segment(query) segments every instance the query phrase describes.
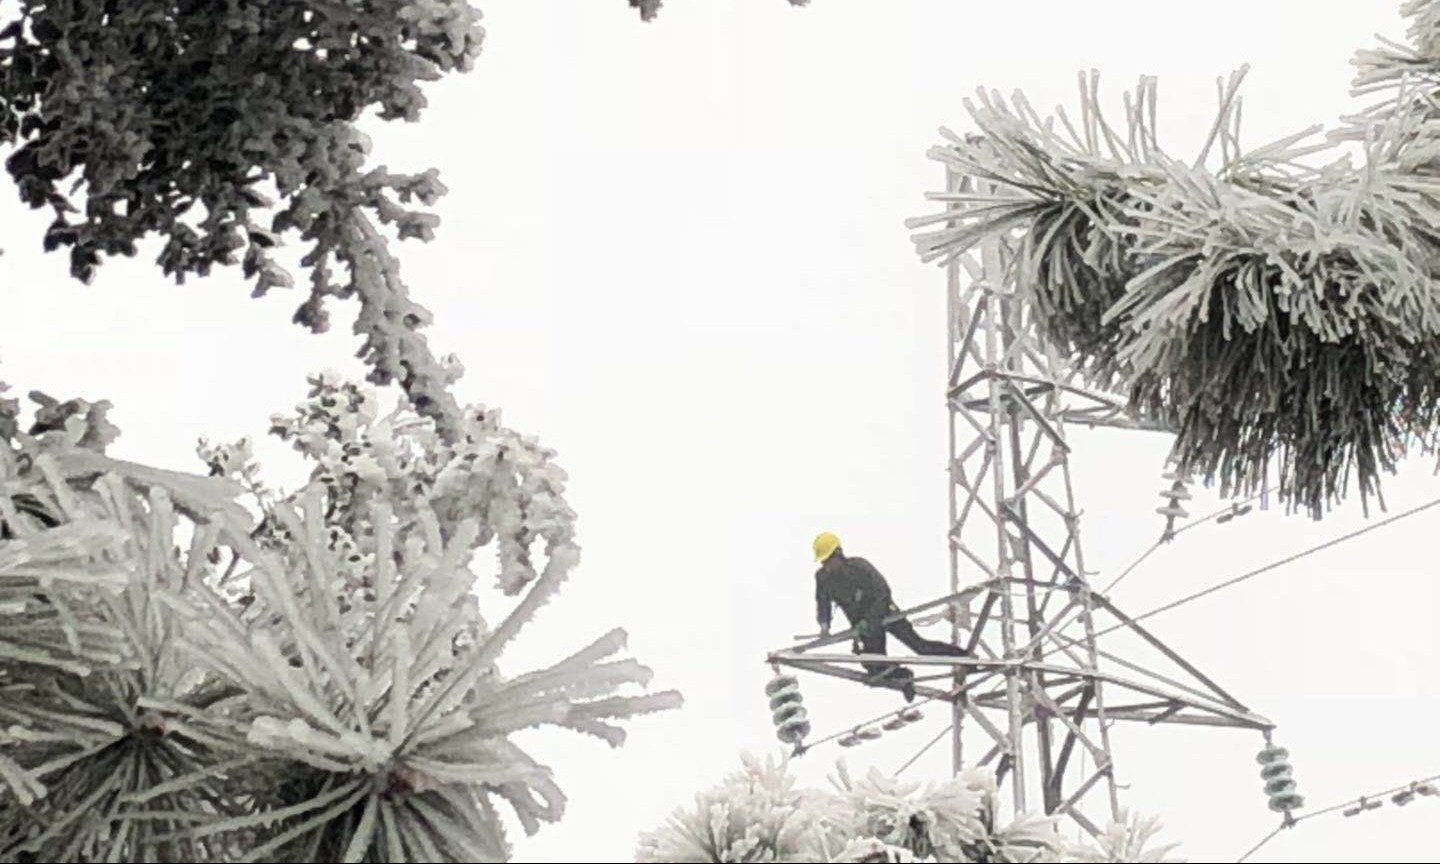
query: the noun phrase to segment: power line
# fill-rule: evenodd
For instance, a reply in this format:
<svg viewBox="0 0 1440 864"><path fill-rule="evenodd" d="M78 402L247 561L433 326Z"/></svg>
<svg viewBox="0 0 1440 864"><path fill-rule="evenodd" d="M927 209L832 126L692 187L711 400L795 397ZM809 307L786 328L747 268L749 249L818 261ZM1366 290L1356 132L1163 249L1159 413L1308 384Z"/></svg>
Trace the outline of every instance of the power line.
<svg viewBox="0 0 1440 864"><path fill-rule="evenodd" d="M1359 529L1258 568L1135 616L1130 620L1137 622L1154 616L1223 589L1278 568L1307 556L1332 547L1436 506L1440 504L1440 497L1426 503ZM1099 631L1095 634L1096 638L1124 628L1129 625L1121 623Z"/></svg>
<svg viewBox="0 0 1440 864"><path fill-rule="evenodd" d="M1440 497L1403 512L1304 550L1133 617L1131 622L1138 622L1278 568L1310 555L1332 547L1436 506L1440 504ZM856 724L806 745L802 752L830 742L858 729L897 716L909 708L936 701L938 697L923 698L918 705L889 711L870 720ZM943 737L948 728L926 745L909 761L896 770L896 775L904 771ZM1176 533L1231 512L1239 505L1234 505L1183 526ZM1145 553L1112 583L1111 587L1157 548L1159 543ZM1095 638L1126 628L1128 624L1120 623L1094 633ZM1254 849L1246 853L1246 858L1277 833L1279 830L1266 837ZM1318 811L1301 818L1308 818L1326 811ZM1059 649L1041 653L1043 657ZM895 617L903 618L907 613Z"/></svg>
<svg viewBox="0 0 1440 864"><path fill-rule="evenodd" d="M898 716L907 711L916 709L941 697L930 696L913 705L907 705L899 709L894 709L869 720L855 724L805 745L803 749L806 752L859 729Z"/></svg>
<svg viewBox="0 0 1440 864"><path fill-rule="evenodd" d="M1163 535L1103 589L1102 593L1107 594L1158 549L1186 531L1230 514L1239 514L1241 507L1262 497L1260 493L1227 505L1223 508L1207 515L1190 521L1172 531Z"/></svg>
<svg viewBox="0 0 1440 864"><path fill-rule="evenodd" d="M1241 864L1257 851L1289 826L1283 823L1266 835L1246 852L1237 859L1237 864Z"/></svg>
<svg viewBox="0 0 1440 864"><path fill-rule="evenodd" d="M1376 808L1367 805L1380 803L1373 800L1406 792L1416 793L1428 796L1438 794L1433 788L1422 792L1420 787L1425 787L1440 780L1440 774L1436 774L1376 793L1358 797L1332 806L1297 817L1296 822L1339 810L1349 805L1360 805L1362 810L1346 816L1355 815ZM1399 807L1410 801L1408 797L1401 801L1394 801Z"/></svg>
<svg viewBox="0 0 1440 864"><path fill-rule="evenodd" d="M1346 817L1353 817L1382 806L1387 795L1396 806L1404 806L1417 794L1424 796L1440 795L1433 784L1440 780L1439 773L1378 792L1358 796L1328 807L1300 815L1278 826L1237 859L1237 864L1241 864L1285 829L1294 827L1305 820L1343 810Z"/></svg>
<svg viewBox="0 0 1440 864"><path fill-rule="evenodd" d="M904 771L916 762L947 734L954 728L953 722L941 730L936 736L901 766L894 771L892 776L898 777Z"/></svg>
<svg viewBox="0 0 1440 864"><path fill-rule="evenodd" d="M1132 617L1131 622L1137 622L1146 619L1283 566L1307 556L1321 551L1439 505L1440 497L1426 503L1307 549L1207 588ZM1120 623L1094 632L1096 638L1127 628L1128 624ZM1071 626L1081 618L1077 617L1056 628L1054 632L1058 634ZM1041 653L1042 659L1061 649L1053 648ZM1130 569L1146 558L1157 547L1152 547ZM1196 522L1182 527L1182 530L1200 524ZM1199 521L1205 521L1218 514L1212 514ZM1118 582L1118 577L1110 586Z"/></svg>

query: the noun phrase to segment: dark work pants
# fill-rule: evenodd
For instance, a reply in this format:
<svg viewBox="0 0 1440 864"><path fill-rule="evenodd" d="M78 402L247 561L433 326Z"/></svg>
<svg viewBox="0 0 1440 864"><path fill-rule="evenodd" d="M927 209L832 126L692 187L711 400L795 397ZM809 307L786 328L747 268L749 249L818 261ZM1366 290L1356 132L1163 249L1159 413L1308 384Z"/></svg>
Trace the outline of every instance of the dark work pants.
<svg viewBox="0 0 1440 864"><path fill-rule="evenodd" d="M900 642L917 654L935 656L967 656L965 649L947 642L928 639L920 635L908 620L902 620L889 625L887 629L890 634L895 636Z"/></svg>
<svg viewBox="0 0 1440 864"><path fill-rule="evenodd" d="M945 642L925 638L918 633L910 621L902 619L881 628L872 629L860 639L861 654L886 654L886 638L887 632L917 654L933 656L967 656L967 652L958 646ZM913 677L911 670L890 663L864 663L864 667L871 676L885 675L899 680Z"/></svg>

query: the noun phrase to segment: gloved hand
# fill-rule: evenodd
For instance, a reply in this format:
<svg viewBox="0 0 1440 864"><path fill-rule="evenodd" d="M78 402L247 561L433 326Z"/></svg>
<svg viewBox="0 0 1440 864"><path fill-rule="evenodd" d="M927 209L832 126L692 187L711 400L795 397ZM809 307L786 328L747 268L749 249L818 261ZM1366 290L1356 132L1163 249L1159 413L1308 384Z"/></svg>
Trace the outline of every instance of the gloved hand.
<svg viewBox="0 0 1440 864"><path fill-rule="evenodd" d="M864 639L872 630L872 624L867 620L862 620L855 628L857 636Z"/></svg>

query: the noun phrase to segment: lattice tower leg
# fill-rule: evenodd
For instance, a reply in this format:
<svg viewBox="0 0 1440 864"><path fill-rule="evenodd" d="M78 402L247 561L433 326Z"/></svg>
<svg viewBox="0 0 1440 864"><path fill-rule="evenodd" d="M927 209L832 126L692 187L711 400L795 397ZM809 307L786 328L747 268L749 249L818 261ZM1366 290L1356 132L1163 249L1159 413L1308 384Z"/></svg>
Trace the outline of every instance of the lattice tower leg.
<svg viewBox="0 0 1440 864"><path fill-rule="evenodd" d="M1055 579L1084 583L1083 555L1063 432L1061 386L1073 377L1050 351L1025 332L1021 304L1013 295L1009 255L1001 240L982 245L978 261L961 259L947 265L949 346L951 571L951 593L975 581L974 564L988 577L1018 578L1024 583L1023 596L1007 589L988 599L968 639L958 619L951 633L955 643L992 652L979 633L988 624L998 624L1001 657L1042 661L1049 634L1075 605L1085 628L1082 665L1094 671L1097 661L1088 590L1057 616L1047 614ZM1107 782L1112 817L1118 812L1102 686L1097 679L1084 684L1078 709L1063 708L1046 694L1060 682L1044 670L1006 671L1004 684L1007 721L1003 729L988 727L999 755L996 780L1009 783L1016 812L1029 811L1033 802L1047 813L1068 812L1091 831L1095 826L1072 808L1100 780ZM957 771L965 764L963 730L972 713L968 688L953 700L952 767ZM1095 771L1070 790L1065 783L1070 754L1079 740L1095 761ZM1063 523L1063 541L1047 544L1031 518L1031 500ZM966 544L962 529L972 519L988 524L994 539L993 553L979 553ZM1026 793L1032 771L1041 791L1031 802ZM1037 551L1054 567L1048 577L1036 564ZM980 455L980 467L970 474L964 463ZM1056 753L1056 723L1067 740ZM1095 741L1081 730L1093 717ZM1034 724L1034 748L1028 746L1026 726ZM1040 460L1041 447L1051 444L1050 459ZM961 435L968 430L974 436L962 450ZM948 189L961 191L952 174ZM969 285L962 278L962 267L969 271Z"/></svg>

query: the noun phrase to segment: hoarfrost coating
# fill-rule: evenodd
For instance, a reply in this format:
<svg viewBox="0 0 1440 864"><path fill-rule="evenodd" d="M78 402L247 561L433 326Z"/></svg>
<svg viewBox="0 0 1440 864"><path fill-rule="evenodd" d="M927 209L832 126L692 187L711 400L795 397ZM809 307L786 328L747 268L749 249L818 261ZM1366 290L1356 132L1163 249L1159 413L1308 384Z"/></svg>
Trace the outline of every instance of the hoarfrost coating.
<svg viewBox="0 0 1440 864"><path fill-rule="evenodd" d="M983 89L964 103L980 134L950 134L929 153L963 179L958 187L930 194L946 211L908 221L923 260L950 260L987 237L1015 237L1015 284L1032 313L1034 326L1097 383L1127 389L1131 408L1177 432L1173 455L1180 468L1221 482L1222 494L1257 492L1272 461L1278 463L1281 497L1317 516L1342 498L1353 478L1365 499L1412 445L1431 451L1440 440L1440 300L1430 286L1440 269L1440 244L1432 228L1440 218L1434 91L1440 80L1440 2L1415 0L1401 7L1410 20L1410 47L1391 43L1356 54L1355 94L1387 96L1317 141L1318 125L1257 148L1243 149L1239 138L1241 69L1219 88L1220 110L1199 155L1189 164L1168 155L1158 141L1155 79L1146 77L1125 99L1124 123L1109 125L1099 104L1098 73L1081 76L1081 115L1075 123L1062 109L1043 119L1019 92L1010 99ZM1358 142L1360 165L1335 145Z"/></svg>
<svg viewBox="0 0 1440 864"><path fill-rule="evenodd" d="M565 798L550 771L509 739L518 730L547 724L584 733L618 746L626 735L618 720L680 705L674 691L620 696L622 687L649 683L651 670L622 656L626 633L615 628L556 664L515 676L502 675L495 661L579 561L554 455L502 425L495 412L468 408L459 443L442 444L434 423L402 407L380 418L370 389L322 374L295 415L273 418L273 429L316 465L309 483L289 495L265 487L247 441L199 447L211 477L159 470L112 459L102 452L117 431L105 422L106 405L38 398L38 420L22 433L14 399L1 406L12 430L0 443L0 529L0 644L11 694L0 708L0 802L0 854L74 861L99 857L276 860L503 860L511 854L495 805L504 801L528 833L562 816ZM494 625L483 616L474 593L473 554L494 542L500 587L522 599Z"/></svg>
<svg viewBox="0 0 1440 864"><path fill-rule="evenodd" d="M843 760L837 764L831 791L798 789L786 757L761 759L745 753L741 768L715 787L697 794L694 806L676 809L665 826L642 835L635 860L645 862L821 861L825 862L906 861L976 862L980 861L1171 862L1174 845L1155 848L1148 843L1159 829L1154 819L1117 823L1093 842L1073 842L1060 836L1055 817L1022 814L1005 825L1000 822L997 789L991 772L973 768L946 782L928 783L903 781L871 768L862 779L851 778Z"/></svg>

